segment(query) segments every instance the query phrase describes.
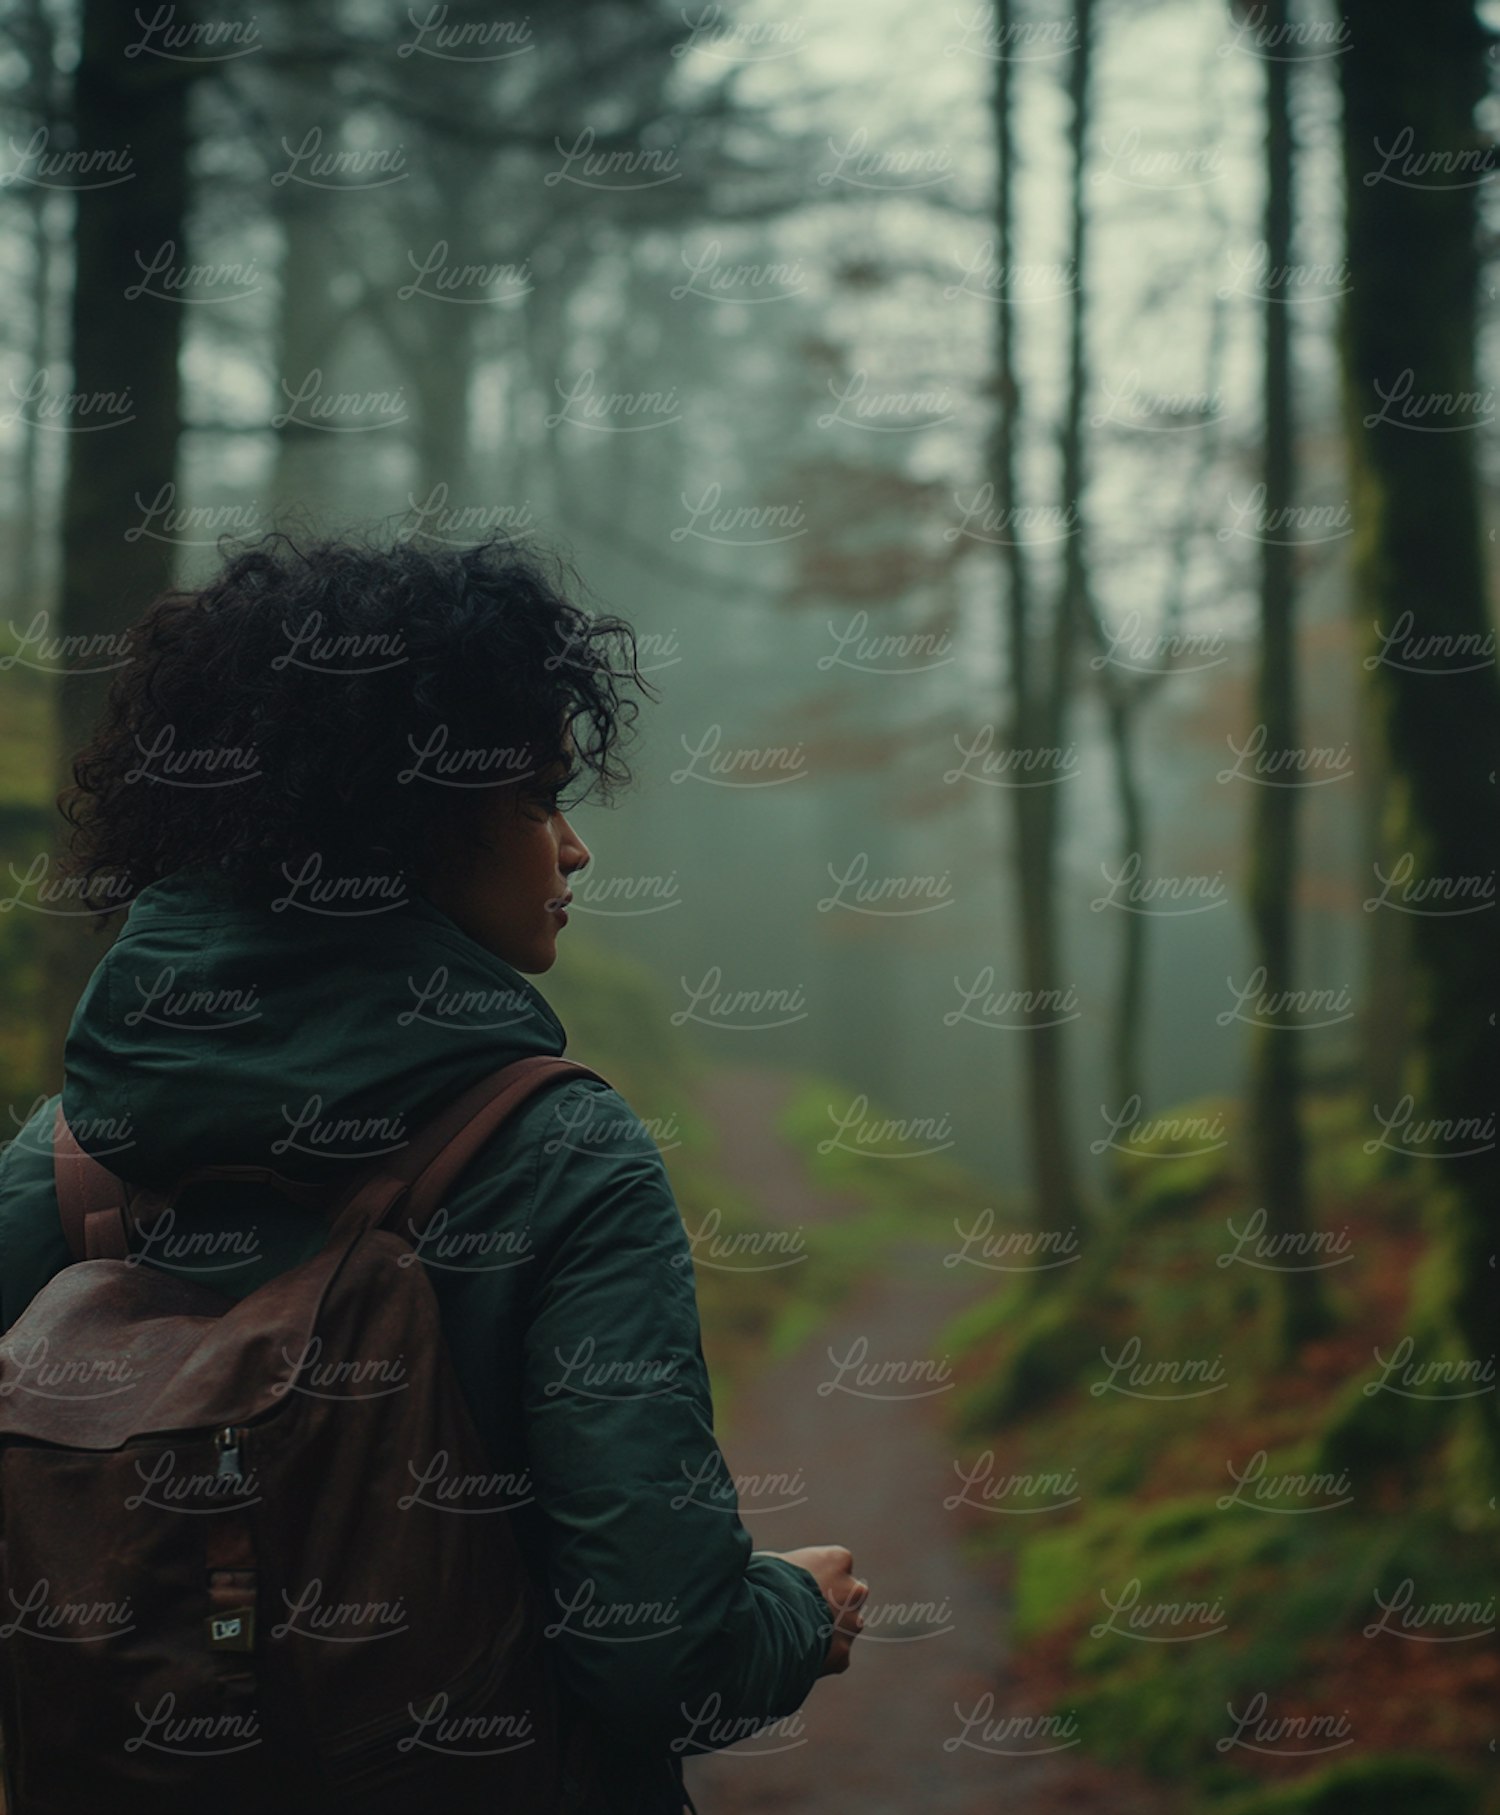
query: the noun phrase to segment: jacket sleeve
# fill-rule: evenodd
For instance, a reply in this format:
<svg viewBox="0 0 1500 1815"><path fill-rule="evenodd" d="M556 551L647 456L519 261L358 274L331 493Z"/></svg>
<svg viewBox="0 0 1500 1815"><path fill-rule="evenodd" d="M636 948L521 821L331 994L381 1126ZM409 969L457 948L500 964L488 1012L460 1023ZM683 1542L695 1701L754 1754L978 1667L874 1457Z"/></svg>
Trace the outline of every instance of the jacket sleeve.
<svg viewBox="0 0 1500 1815"><path fill-rule="evenodd" d="M828 1645L827 1609L811 1573L752 1548L733 1482L714 1435L711 1393L702 1351L690 1246L660 1154L640 1119L619 1094L593 1080L576 1080L540 1098L530 1225L538 1267L524 1343L523 1417L552 1603L548 1631L563 1680L603 1725L628 1743L713 1751L800 1707L817 1679Z"/></svg>

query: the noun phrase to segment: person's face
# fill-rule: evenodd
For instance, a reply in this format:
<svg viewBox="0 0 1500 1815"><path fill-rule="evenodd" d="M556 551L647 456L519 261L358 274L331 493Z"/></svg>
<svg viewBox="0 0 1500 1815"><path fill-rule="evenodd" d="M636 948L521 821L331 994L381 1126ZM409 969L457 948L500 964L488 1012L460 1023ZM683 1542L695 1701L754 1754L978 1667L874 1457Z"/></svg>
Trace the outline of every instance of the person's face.
<svg viewBox="0 0 1500 1815"><path fill-rule="evenodd" d="M526 797L514 786L501 786L479 797L476 828L484 849L457 850L428 876L423 892L471 938L524 973L543 973L555 964L557 936L566 920L559 903L570 896L568 877L589 862L590 853L555 804Z"/></svg>

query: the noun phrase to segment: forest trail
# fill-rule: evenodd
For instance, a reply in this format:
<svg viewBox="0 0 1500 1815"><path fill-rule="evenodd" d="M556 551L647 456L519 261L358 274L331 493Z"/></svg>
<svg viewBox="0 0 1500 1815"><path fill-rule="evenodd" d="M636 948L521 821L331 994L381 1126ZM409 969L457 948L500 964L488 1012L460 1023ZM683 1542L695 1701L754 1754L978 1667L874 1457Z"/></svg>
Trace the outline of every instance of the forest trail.
<svg viewBox="0 0 1500 1815"><path fill-rule="evenodd" d="M856 1355L867 1368L922 1361L949 1315L987 1290L983 1276L941 1264L950 1242L930 1237L893 1249L890 1268L866 1280L793 1355L771 1364L738 1392L720 1442L741 1490L741 1515L758 1549L783 1550L825 1541L846 1544L871 1593L848 1673L820 1680L800 1711L736 1745L685 1761L686 1783L702 1815L745 1815L773 1809L796 1815L1164 1815L1172 1806L1160 1792L1084 1760L1063 1733L1003 1727L1016 1712L1006 1666L1007 1603L999 1579L990 1579L963 1553L957 1514L944 1506L962 1487L943 1428L943 1370L860 1376L837 1364ZM773 1132L792 1084L780 1073L746 1068L715 1073L705 1084L702 1103L718 1127L723 1172L764 1211L765 1227L810 1225L849 1213L847 1204L812 1185L796 1152Z"/></svg>

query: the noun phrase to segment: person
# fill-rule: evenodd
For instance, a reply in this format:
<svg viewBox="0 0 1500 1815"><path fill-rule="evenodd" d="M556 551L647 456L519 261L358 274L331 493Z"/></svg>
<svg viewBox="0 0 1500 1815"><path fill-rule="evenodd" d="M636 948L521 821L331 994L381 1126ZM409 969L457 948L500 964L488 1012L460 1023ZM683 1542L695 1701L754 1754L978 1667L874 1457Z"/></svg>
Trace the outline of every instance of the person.
<svg viewBox="0 0 1500 1815"><path fill-rule="evenodd" d="M66 1038L62 1104L82 1146L129 1183L166 1184L203 1165L263 1165L299 1182L324 1183L392 1148L482 1076L527 1053L562 1054L566 1030L532 979L554 965L571 886L590 858L562 803L580 779L609 795L630 777L619 750L639 708L624 687L647 691L629 624L574 604L558 563L501 537L458 550L369 537L297 541L279 531L228 557L207 585L165 594L136 623L102 718L58 802L71 830L65 866L89 912L129 911L82 993ZM754 1551L715 1432L687 1237L660 1152L636 1113L611 1085L580 1077L538 1092L478 1151L416 1247L438 1299L447 1347L524 1556L549 1608L548 1639L568 1719L586 1727L615 1815L683 1809L683 1755L718 1748L798 1709L820 1678L847 1670L867 1591L844 1545ZM326 1225L303 1205L247 1181L188 1187L148 1260L238 1297L318 1250ZM7 1329L68 1259L51 1179L53 1097L42 1103L0 1157L0 1325Z"/></svg>

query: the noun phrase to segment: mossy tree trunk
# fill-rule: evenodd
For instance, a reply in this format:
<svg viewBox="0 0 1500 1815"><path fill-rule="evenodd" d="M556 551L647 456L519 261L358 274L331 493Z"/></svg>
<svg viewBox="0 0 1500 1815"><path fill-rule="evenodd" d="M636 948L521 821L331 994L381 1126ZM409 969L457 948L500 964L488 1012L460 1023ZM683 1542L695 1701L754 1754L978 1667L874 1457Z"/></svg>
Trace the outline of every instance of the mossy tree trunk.
<svg viewBox="0 0 1500 1815"><path fill-rule="evenodd" d="M1437 890L1424 905L1441 910L1454 889L1493 886L1500 861L1500 694L1483 555L1475 455L1476 432L1487 413L1476 389L1477 193L1497 162L1474 128L1474 109L1486 90L1485 41L1471 0L1428 0L1418 20L1404 0L1366 0L1352 15L1348 47L1340 59L1351 290L1346 298L1342 342L1355 530L1355 584L1369 652L1362 667L1389 761L1394 848L1413 859L1408 899L1425 885ZM1494 1367L1496 1218L1500 1215L1500 1154L1495 1135L1500 944L1491 911L1413 913L1409 922L1413 986L1413 1080L1421 1114L1438 1124L1428 1158L1447 1271L1446 1294L1455 1327L1475 1365ZM1500 1467L1500 1402L1492 1382L1473 1396ZM1412 158L1388 165L1385 153L1408 142Z"/></svg>

